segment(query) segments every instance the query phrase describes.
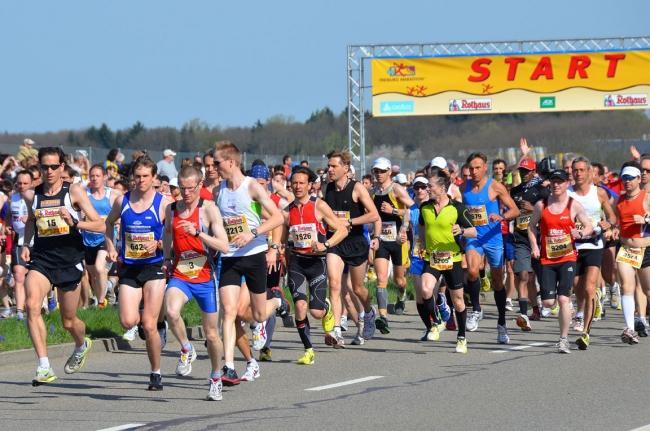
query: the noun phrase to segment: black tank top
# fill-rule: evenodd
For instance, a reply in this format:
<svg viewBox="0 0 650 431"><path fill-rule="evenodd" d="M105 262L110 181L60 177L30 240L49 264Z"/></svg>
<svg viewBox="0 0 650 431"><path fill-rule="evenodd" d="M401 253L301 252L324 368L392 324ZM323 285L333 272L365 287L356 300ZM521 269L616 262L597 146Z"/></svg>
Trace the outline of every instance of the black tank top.
<svg viewBox="0 0 650 431"><path fill-rule="evenodd" d="M342 191L336 191L336 186L334 182L328 183L326 188L324 200L332 209L337 216L343 218L344 214L347 219L357 218L365 214L365 208L361 202L354 202L353 197L353 190L357 182L351 179ZM363 225L356 225L351 228L348 236L364 236ZM328 231L328 238L334 234Z"/></svg>
<svg viewBox="0 0 650 431"><path fill-rule="evenodd" d="M77 228L68 225L59 214L61 208L66 208L73 218L78 220L77 211L73 209L69 193L70 183L65 182L57 195L49 196L44 195L42 184L35 188L34 199L32 206L35 220L35 227L34 245L31 253L32 259L53 268L74 266L80 263L84 255L84 249L82 236Z"/></svg>
<svg viewBox="0 0 650 431"><path fill-rule="evenodd" d="M400 206L396 199L390 199L393 195L392 185L382 194L378 193L378 189L375 189L373 193L373 201L375 205L380 216L381 222L395 222L396 224L397 232L401 228L402 222L402 217L398 215L390 214L385 213L381 211L381 206L383 202L387 202L389 204L394 208L399 209Z"/></svg>

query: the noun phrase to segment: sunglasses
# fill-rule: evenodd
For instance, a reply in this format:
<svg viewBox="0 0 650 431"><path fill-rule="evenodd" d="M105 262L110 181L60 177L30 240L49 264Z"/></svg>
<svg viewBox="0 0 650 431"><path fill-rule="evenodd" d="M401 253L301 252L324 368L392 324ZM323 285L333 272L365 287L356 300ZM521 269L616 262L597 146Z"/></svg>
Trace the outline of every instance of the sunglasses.
<svg viewBox="0 0 650 431"><path fill-rule="evenodd" d="M650 173L650 169L642 168L641 170L642 172L648 174L646 173Z"/></svg>
<svg viewBox="0 0 650 431"><path fill-rule="evenodd" d="M189 187L179 187L180 191L183 192L196 190L199 186L201 184L197 184L197 185Z"/></svg>
<svg viewBox="0 0 650 431"><path fill-rule="evenodd" d="M622 177L621 175L621 180L625 182L627 182L632 181L637 178L637 177L629 175L623 175Z"/></svg>
<svg viewBox="0 0 650 431"><path fill-rule="evenodd" d="M389 171L387 170L389 169L384 169L384 170L376 168L372 170L374 171L373 172L377 174L383 174Z"/></svg>
<svg viewBox="0 0 650 431"><path fill-rule="evenodd" d="M429 187L426 185L418 185L413 187L414 190L425 190Z"/></svg>
<svg viewBox="0 0 650 431"><path fill-rule="evenodd" d="M51 165L45 164L40 164L40 169L43 171L53 170L52 171L59 169L61 165L62 164L49 164Z"/></svg>

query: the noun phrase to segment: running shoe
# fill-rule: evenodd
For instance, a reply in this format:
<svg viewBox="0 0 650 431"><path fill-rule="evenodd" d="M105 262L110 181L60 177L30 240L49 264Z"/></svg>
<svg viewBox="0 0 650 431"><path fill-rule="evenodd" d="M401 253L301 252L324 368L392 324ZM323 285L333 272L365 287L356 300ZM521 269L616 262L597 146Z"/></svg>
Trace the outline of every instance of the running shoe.
<svg viewBox="0 0 650 431"><path fill-rule="evenodd" d="M509 338L506 326L504 325L497 325L497 342L500 344L509 344L510 339Z"/></svg>
<svg viewBox="0 0 650 431"><path fill-rule="evenodd" d="M375 323L376 327L381 333L385 335L390 333L389 323L387 318L384 316L379 316L379 317L375 319Z"/></svg>
<svg viewBox="0 0 650 431"><path fill-rule="evenodd" d="M343 332L347 332L348 328L348 320L346 315L342 315L341 318L340 325L341 329Z"/></svg>
<svg viewBox="0 0 650 431"><path fill-rule="evenodd" d="M532 328L530 324L528 316L523 314L521 314L517 317L516 322L517 326L520 327L521 330L525 332L529 332L533 329Z"/></svg>
<svg viewBox="0 0 650 431"><path fill-rule="evenodd" d="M336 349L341 349L345 348L345 343L344 339L341 334L336 334L335 332L335 343L331 346L334 347Z"/></svg>
<svg viewBox="0 0 650 431"><path fill-rule="evenodd" d="M11 308L5 308L0 314L0 319L7 319L13 317L14 314Z"/></svg>
<svg viewBox="0 0 650 431"><path fill-rule="evenodd" d="M428 332L427 335L427 341L438 341L440 338L440 332L437 325L434 324Z"/></svg>
<svg viewBox="0 0 650 431"><path fill-rule="evenodd" d="M451 316L451 310L447 302L445 295L439 293L438 298L438 309L441 319L443 322L447 322Z"/></svg>
<svg viewBox="0 0 650 431"><path fill-rule="evenodd" d="M376 314L374 307L371 307L371 310L369 312L365 312L363 323L362 335L365 340L369 340L373 337L376 330L375 318Z"/></svg>
<svg viewBox="0 0 650 431"><path fill-rule="evenodd" d="M25 319L24 314L22 310L17 310L16 312L15 319L19 321L23 321Z"/></svg>
<svg viewBox="0 0 650 431"><path fill-rule="evenodd" d="M579 316L576 316L574 319L574 323L573 328L576 332L584 332L584 318Z"/></svg>
<svg viewBox="0 0 650 431"><path fill-rule="evenodd" d="M98 309L104 309L108 307L109 303L108 298L105 297L103 301L98 303L97 306Z"/></svg>
<svg viewBox="0 0 650 431"><path fill-rule="evenodd" d="M80 370L84 365L88 354L91 350L93 344L91 339L85 336L84 341L84 347L82 351L78 352L74 352L68 359L64 367L64 372L67 374L71 374L76 372Z"/></svg>
<svg viewBox="0 0 650 431"><path fill-rule="evenodd" d="M512 312L514 308L513 307L513 303L511 298L507 298L506 301L506 307L505 305L506 310Z"/></svg>
<svg viewBox="0 0 650 431"><path fill-rule="evenodd" d="M142 324L143 323L138 323L137 326L138 335L141 340L146 341L146 333L144 332L144 328Z"/></svg>
<svg viewBox="0 0 650 431"><path fill-rule="evenodd" d="M587 350L589 346L590 342L590 337L588 333L582 333L580 337L576 340L577 347L581 350Z"/></svg>
<svg viewBox="0 0 650 431"><path fill-rule="evenodd" d="M637 333L631 329L626 327L621 336L622 343L626 343L631 345L640 343L639 342L639 338Z"/></svg>
<svg viewBox="0 0 650 431"><path fill-rule="evenodd" d="M352 341L351 344L354 345L364 345L365 341L365 338L358 333Z"/></svg>
<svg viewBox="0 0 650 431"><path fill-rule="evenodd" d="M332 311L332 306L330 300L326 299L327 306L327 310L321 321L323 331L326 333L333 331L335 324L335 320Z"/></svg>
<svg viewBox="0 0 650 431"><path fill-rule="evenodd" d="M480 279L481 291L484 292L488 292L492 290L490 280L488 276L486 276Z"/></svg>
<svg viewBox="0 0 650 431"><path fill-rule="evenodd" d="M181 350L179 359L176 368L176 374L180 376L186 376L190 374L192 370L192 364L196 359L197 355L195 350L192 346L188 351L185 352Z"/></svg>
<svg viewBox="0 0 650 431"><path fill-rule="evenodd" d="M247 363L247 367L245 373L241 376L240 381L253 381L261 376L259 364L255 361L256 362L249 362Z"/></svg>
<svg viewBox="0 0 650 431"><path fill-rule="evenodd" d="M601 320L603 312L603 301L602 292L600 288L597 288L595 294L595 305L594 312L593 321L597 321Z"/></svg>
<svg viewBox="0 0 650 431"><path fill-rule="evenodd" d="M395 304L394 307L394 314L399 315L400 315L404 314L405 308L405 303L403 300L399 299L398 299Z"/></svg>
<svg viewBox="0 0 650 431"><path fill-rule="evenodd" d="M149 391L163 391L162 378L161 374L155 373L151 373L150 376L150 380L148 388Z"/></svg>
<svg viewBox="0 0 650 431"><path fill-rule="evenodd" d="M620 291L620 287L618 283L614 283L611 287L610 294L610 305L612 309L621 310Z"/></svg>
<svg viewBox="0 0 650 431"><path fill-rule="evenodd" d="M58 308L58 304L56 298L53 296L48 298L47 309L48 307L48 312L51 312L57 309Z"/></svg>
<svg viewBox="0 0 650 431"><path fill-rule="evenodd" d="M165 348L167 341L167 334L168 324L166 320L161 321L163 322L157 322L157 327L160 339L161 345L161 350Z"/></svg>
<svg viewBox="0 0 650 431"><path fill-rule="evenodd" d="M482 316L482 310L480 311L474 311L467 313L466 328L468 331L473 332L477 330L478 328L478 322L481 320Z"/></svg>
<svg viewBox="0 0 650 431"><path fill-rule="evenodd" d="M529 320L532 321L540 321L542 316L541 315L539 307L533 307L533 310Z"/></svg>
<svg viewBox="0 0 650 431"><path fill-rule="evenodd" d="M209 392L205 400L212 401L222 401L222 382L220 378L216 379L209 378L210 384Z"/></svg>
<svg viewBox="0 0 650 431"><path fill-rule="evenodd" d="M377 279L376 273L373 266L369 266L367 273L367 277L368 281L376 281Z"/></svg>
<svg viewBox="0 0 650 431"><path fill-rule="evenodd" d="M457 340L456 348L455 349L456 353L466 354L468 350L467 347L467 341L465 337L458 337Z"/></svg>
<svg viewBox="0 0 650 431"><path fill-rule="evenodd" d="M33 380L32 381L32 386L37 386L46 384L54 382L57 378L53 371L51 367L45 368L41 368L39 367Z"/></svg>
<svg viewBox="0 0 650 431"><path fill-rule="evenodd" d="M267 362L271 362L272 360L272 352L271 348L267 347L263 347L260 351L259 356L259 361Z"/></svg>
<svg viewBox="0 0 650 431"><path fill-rule="evenodd" d="M279 298L281 302L280 306L276 309L276 316L280 317L284 319L285 317L289 315L290 309L290 305L288 301L282 296Z"/></svg>
<svg viewBox="0 0 650 431"><path fill-rule="evenodd" d="M314 353L313 348L309 348L304 351L304 352L297 360L297 364L302 365L313 365L314 363L315 354Z"/></svg>
<svg viewBox="0 0 650 431"><path fill-rule="evenodd" d="M137 333L138 333L138 326L136 325L129 329L123 334L122 339L126 341L134 341Z"/></svg>
<svg viewBox="0 0 650 431"><path fill-rule="evenodd" d="M457 329L456 322L454 316L452 315L448 321L445 324L446 329L450 331L456 331Z"/></svg>
<svg viewBox="0 0 650 431"><path fill-rule="evenodd" d="M571 353L570 346L568 339L569 338L563 337L559 339L559 341L556 346L558 349L558 353L569 354Z"/></svg>
<svg viewBox="0 0 650 431"><path fill-rule="evenodd" d="M643 319L639 317L635 318L635 328L634 328L637 333L639 337L647 337L648 335L647 326Z"/></svg>
<svg viewBox="0 0 650 431"><path fill-rule="evenodd" d="M240 384L240 380L235 370L224 365L222 369L222 377L221 379L224 386L234 386Z"/></svg>
<svg viewBox="0 0 650 431"><path fill-rule="evenodd" d="M550 317L552 313L551 308L546 307L542 307L541 312L541 317L546 318Z"/></svg>
<svg viewBox="0 0 650 431"><path fill-rule="evenodd" d="M252 332L253 350L258 351L262 349L266 343L267 339L266 324L265 320L256 324Z"/></svg>
<svg viewBox="0 0 650 431"><path fill-rule="evenodd" d="M550 310L551 315L556 316L558 315L559 311L559 305L557 301L556 301L552 308Z"/></svg>
<svg viewBox="0 0 650 431"><path fill-rule="evenodd" d="M286 328L293 328L295 327L294 318L289 314L285 315L287 316L282 317L283 326Z"/></svg>

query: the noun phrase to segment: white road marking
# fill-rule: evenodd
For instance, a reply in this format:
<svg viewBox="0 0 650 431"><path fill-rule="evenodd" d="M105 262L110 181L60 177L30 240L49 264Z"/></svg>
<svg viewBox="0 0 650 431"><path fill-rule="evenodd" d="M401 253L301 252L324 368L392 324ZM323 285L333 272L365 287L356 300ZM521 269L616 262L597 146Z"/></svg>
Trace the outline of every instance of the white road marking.
<svg viewBox="0 0 650 431"><path fill-rule="evenodd" d="M370 376L362 378L327 385L304 389L307 391L318 391L330 389L359 383L373 380L382 378L385 376Z"/></svg>
<svg viewBox="0 0 650 431"><path fill-rule="evenodd" d="M535 343L531 343L527 345L522 345L514 346L510 348L492 351L492 353L506 353L514 351L518 351L527 349L531 347L537 347L546 345L549 343L541 342L537 342Z"/></svg>
<svg viewBox="0 0 650 431"><path fill-rule="evenodd" d="M128 423L130 424L126 424L108 428L102 429L96 431L119 431L131 429L146 425L147 424L137 423Z"/></svg>
<svg viewBox="0 0 650 431"><path fill-rule="evenodd" d="M650 431L650 425L646 425L641 427L630 430L632 431Z"/></svg>

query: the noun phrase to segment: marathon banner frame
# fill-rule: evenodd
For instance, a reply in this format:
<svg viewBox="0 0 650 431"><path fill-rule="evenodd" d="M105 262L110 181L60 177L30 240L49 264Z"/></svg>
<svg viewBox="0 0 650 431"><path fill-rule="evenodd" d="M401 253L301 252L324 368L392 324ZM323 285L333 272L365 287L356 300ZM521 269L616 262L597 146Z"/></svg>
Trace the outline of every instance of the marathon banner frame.
<svg viewBox="0 0 650 431"><path fill-rule="evenodd" d="M649 109L648 98L650 94L650 50L645 49L629 50L588 51L553 53L437 56L425 58L391 57L371 59L372 114L376 117L399 116L487 114L537 112L612 110L627 109Z"/></svg>

